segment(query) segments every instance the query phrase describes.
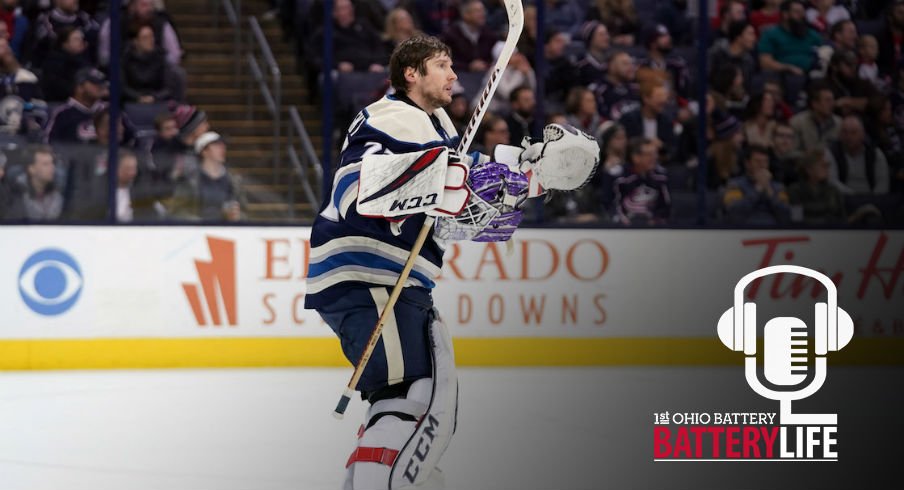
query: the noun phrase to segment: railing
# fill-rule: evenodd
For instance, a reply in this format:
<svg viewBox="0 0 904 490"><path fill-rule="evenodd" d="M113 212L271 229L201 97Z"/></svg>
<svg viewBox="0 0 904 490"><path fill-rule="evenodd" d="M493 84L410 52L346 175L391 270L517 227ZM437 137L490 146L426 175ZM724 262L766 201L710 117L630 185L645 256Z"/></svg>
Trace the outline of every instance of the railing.
<svg viewBox="0 0 904 490"><path fill-rule="evenodd" d="M214 26L217 30L219 27L220 8L222 8L226 16L227 20L233 29L233 50L234 72L234 82L237 88L239 85L239 80L241 69L241 21L240 16L242 5L242 0L235 0L235 5L233 5L233 0L217 0L215 4Z"/></svg>
<svg viewBox="0 0 904 490"><path fill-rule="evenodd" d="M321 182L323 178L323 170L305 126L296 107L292 106L288 108L289 122L287 133L287 145L286 149L289 161L301 183L302 189L315 214L318 209L320 200L310 184L309 170L313 169L317 181ZM294 220L295 214L294 204L295 200L295 178L289 180L288 199L290 204L289 218ZM301 156L295 149L294 142L296 135L301 147Z"/></svg>
<svg viewBox="0 0 904 490"><path fill-rule="evenodd" d="M273 149L272 157L273 183L278 183L278 171L280 160L280 141L282 93L281 73L278 65L256 17L252 16L248 19L250 30L249 35L247 59L251 77L248 82L247 97L247 105L248 119L253 120L254 90L252 86L256 83L269 113L272 117L273 139L272 143ZM262 57L268 72L264 73L258 60L258 54Z"/></svg>

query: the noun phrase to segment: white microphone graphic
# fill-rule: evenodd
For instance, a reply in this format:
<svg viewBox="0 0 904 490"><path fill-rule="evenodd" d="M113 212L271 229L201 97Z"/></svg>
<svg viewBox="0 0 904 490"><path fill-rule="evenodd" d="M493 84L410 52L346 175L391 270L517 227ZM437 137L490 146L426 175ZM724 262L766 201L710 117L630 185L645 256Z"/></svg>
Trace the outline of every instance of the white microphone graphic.
<svg viewBox="0 0 904 490"><path fill-rule="evenodd" d="M734 307L727 310L720 318L717 329L720 340L730 349L745 352L745 375L749 385L758 394L767 398L780 401L780 420L783 425L837 425L837 414L793 414L791 408L791 401L805 398L816 392L823 384L826 378L826 355L828 351L836 351L844 347L853 337L853 321L849 314L837 306L837 289L831 279L819 272L807 268L790 265L780 265L760 269L744 276L737 284L734 291ZM797 390L778 391L767 388L757 377L756 366L756 304L743 301L744 289L754 281L765 276L781 273L799 274L818 280L827 290L827 303L819 302L815 304L815 375L808 385ZM797 317L778 317L770 320L764 327L764 375L769 382L779 386L793 386L805 381L807 370L807 354L808 341L806 324Z"/></svg>

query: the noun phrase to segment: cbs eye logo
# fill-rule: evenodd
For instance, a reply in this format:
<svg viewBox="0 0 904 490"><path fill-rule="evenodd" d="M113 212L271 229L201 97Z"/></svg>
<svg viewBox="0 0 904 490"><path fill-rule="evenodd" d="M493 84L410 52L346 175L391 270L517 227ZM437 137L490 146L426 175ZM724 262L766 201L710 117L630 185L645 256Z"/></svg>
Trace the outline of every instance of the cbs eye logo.
<svg viewBox="0 0 904 490"><path fill-rule="evenodd" d="M79 297L83 284L82 274L79 265L69 254L57 249L43 249L30 256L25 262L19 272L18 285L20 295L27 306L36 313L46 316L58 315L67 311L75 304Z"/></svg>

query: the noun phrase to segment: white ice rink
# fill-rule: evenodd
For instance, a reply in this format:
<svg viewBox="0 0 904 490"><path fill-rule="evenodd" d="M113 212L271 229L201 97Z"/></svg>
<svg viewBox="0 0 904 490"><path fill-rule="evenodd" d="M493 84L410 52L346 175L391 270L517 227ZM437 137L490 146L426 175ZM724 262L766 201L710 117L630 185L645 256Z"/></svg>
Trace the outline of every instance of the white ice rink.
<svg viewBox="0 0 904 490"><path fill-rule="evenodd" d="M344 421L336 421L330 415L351 369L226 369L68 372L0 372L0 490L335 490L340 488L346 459L353 446L365 405L354 400ZM738 368L461 369L460 428L441 464L450 489L468 490L610 488L784 488L789 481L774 478L777 465L798 472L812 484L799 488L832 488L842 473L824 463L785 465L775 463L677 464L652 462L652 412L683 407L740 409L725 402L732 396L752 402L746 406L771 412L777 409L750 392ZM869 478L855 488L904 488L886 485L884 460L901 462L901 453L865 455L853 433L872 431L873 424L901 440L901 368L839 368L828 373L836 380L828 392L854 396L868 405L869 418L840 414L840 457ZM700 387L690 400L682 394L687 386ZM888 379L898 380L898 390L886 390Z"/></svg>

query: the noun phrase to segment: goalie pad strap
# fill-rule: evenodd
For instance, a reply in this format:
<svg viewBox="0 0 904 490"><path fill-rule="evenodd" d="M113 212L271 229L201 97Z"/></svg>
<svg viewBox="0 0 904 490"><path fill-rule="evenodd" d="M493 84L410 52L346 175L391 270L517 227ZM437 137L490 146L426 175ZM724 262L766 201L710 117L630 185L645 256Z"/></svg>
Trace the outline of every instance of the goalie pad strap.
<svg viewBox="0 0 904 490"><path fill-rule="evenodd" d="M397 458L399 451L388 448L362 447L358 447L351 454L346 465L346 468L357 462L365 462L382 464L388 466L392 466Z"/></svg>

